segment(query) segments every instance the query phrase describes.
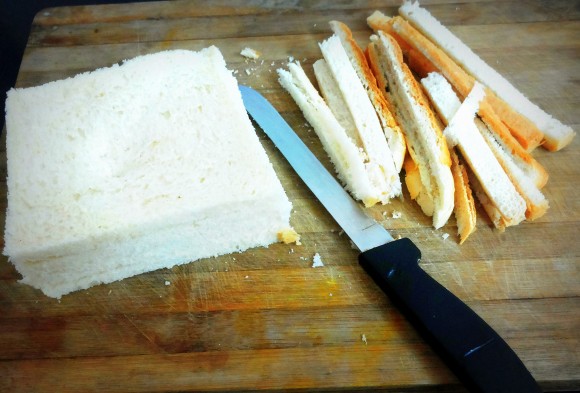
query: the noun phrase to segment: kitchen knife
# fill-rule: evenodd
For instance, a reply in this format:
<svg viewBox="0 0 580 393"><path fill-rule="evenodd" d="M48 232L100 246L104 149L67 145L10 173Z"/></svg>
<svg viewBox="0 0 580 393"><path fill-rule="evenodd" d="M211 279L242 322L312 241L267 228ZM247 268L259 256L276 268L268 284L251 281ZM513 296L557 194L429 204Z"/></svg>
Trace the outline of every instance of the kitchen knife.
<svg viewBox="0 0 580 393"><path fill-rule="evenodd" d="M256 91L246 86L240 86L243 102L248 113L270 138L302 179L360 250L359 262L379 286L393 301L470 391L479 392L533 393L541 391L537 383L515 353L491 327L464 303L427 274L419 265L421 252L409 238L395 240L385 228L364 214L359 206L310 151L270 103Z"/></svg>

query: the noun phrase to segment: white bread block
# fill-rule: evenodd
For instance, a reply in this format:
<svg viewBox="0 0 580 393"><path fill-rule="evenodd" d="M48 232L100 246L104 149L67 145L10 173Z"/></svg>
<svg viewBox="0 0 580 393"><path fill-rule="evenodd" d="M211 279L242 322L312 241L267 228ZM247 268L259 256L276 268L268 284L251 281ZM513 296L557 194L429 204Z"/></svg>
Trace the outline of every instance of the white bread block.
<svg viewBox="0 0 580 393"><path fill-rule="evenodd" d="M236 82L218 49L211 46L198 52L176 50L142 56L117 65L31 88L10 90L7 103L8 206L4 252L23 275L23 281L54 297L101 283L111 282L144 272L276 242L278 233L288 229L291 206L245 111Z"/></svg>
<svg viewBox="0 0 580 393"><path fill-rule="evenodd" d="M319 44L324 58L342 95L355 123L358 134L368 158L366 165L371 176L371 180L377 188L385 190L385 195L381 198L381 202L386 203L391 198L401 195L402 187L399 176L385 136L375 110L342 45L338 37L334 35Z"/></svg>
<svg viewBox="0 0 580 393"><path fill-rule="evenodd" d="M525 202L487 144L474 123L474 119L485 93L482 85L477 82L462 104L450 85L440 73L430 73L427 78L422 78L421 82L438 112L448 125L444 132L449 145L458 147L489 199L497 208L504 219L506 226L518 224L525 219L526 206Z"/></svg>
<svg viewBox="0 0 580 393"><path fill-rule="evenodd" d="M419 6L419 2L405 1L398 12L427 37L444 51L470 74L493 91L498 96L508 103L518 112L533 122L544 135L545 139L544 146L550 150L559 150L569 144L574 137L575 133L570 126L565 125L550 115L533 103L499 73L485 62L456 36L435 18L425 9Z"/></svg>
<svg viewBox="0 0 580 393"><path fill-rule="evenodd" d="M377 203L383 197L381 191L371 182L365 165L366 155L357 146L356 142L348 136L346 132L306 75L304 71L298 63L288 63L289 71L282 69L277 69L280 84L286 89L300 108L309 124L313 127L325 150L332 162L339 178L346 188L356 199L360 200L367 206L371 206Z"/></svg>

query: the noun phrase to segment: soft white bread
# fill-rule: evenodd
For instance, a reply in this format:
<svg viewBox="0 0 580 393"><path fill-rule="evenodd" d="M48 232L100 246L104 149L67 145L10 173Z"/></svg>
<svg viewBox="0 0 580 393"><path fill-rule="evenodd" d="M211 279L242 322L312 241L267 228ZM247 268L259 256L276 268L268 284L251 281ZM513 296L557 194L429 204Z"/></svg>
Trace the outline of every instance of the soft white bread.
<svg viewBox="0 0 580 393"><path fill-rule="evenodd" d="M451 163L448 148L437 119L431 110L428 102L406 64L403 61L401 49L392 37L379 31L377 36L373 37L368 49L369 60L379 84L384 91L388 90L399 123L405 135L409 153L418 168L422 185L432 201L433 224L436 229L445 224L453 210L454 202L454 185L450 167ZM430 212L428 208L421 206L425 213Z"/></svg>
<svg viewBox="0 0 580 393"><path fill-rule="evenodd" d="M349 110L344 98L330 71L326 62L324 59L318 59L313 65L314 74L317 81L319 89L326 103L341 126L344 130L346 134L356 146L364 160L368 161L361 138L357 130L355 121L353 115Z"/></svg>
<svg viewBox="0 0 580 393"><path fill-rule="evenodd" d="M366 164L368 173L372 180L377 186L387 191L385 195L381 198L381 202L386 203L388 199L401 195L402 190L399 175L378 117L365 89L357 75L339 38L334 35L319 44L322 54L334 81L344 100L346 107L351 114L359 137L368 160Z"/></svg>
<svg viewBox="0 0 580 393"><path fill-rule="evenodd" d="M399 13L407 19L411 24L442 49L467 72L492 90L498 97L507 102L519 113L531 120L544 135L543 147L549 150L560 150L571 142L575 134L571 127L563 124L533 103L507 80L483 60L425 9L419 6L418 2L405 1L399 9Z"/></svg>
<svg viewBox="0 0 580 393"><path fill-rule="evenodd" d="M277 234L289 228L291 206L245 111L236 82L218 49L211 47L198 52L179 50L142 56L117 65L37 87L10 90L7 103L8 202L4 252L23 276L23 281L54 297L97 284L110 282L141 273L199 259L277 242Z"/></svg>
<svg viewBox="0 0 580 393"><path fill-rule="evenodd" d="M332 30L339 38L344 49L350 61L369 97L375 109L388 143L397 173L401 171L406 151L404 136L393 115L393 108L390 108L388 102L383 95L378 86L363 51L354 39L348 26L343 23L336 21L331 21L330 24Z"/></svg>
<svg viewBox="0 0 580 393"><path fill-rule="evenodd" d="M304 71L298 63L288 63L288 70L278 69L279 82L289 93L300 108L306 119L314 129L335 168L339 178L355 199L360 200L367 206L372 206L380 201L388 199L389 190L385 188L385 182L377 184L373 182L372 168L367 165L368 160L366 154L358 147L363 144L350 137L336 118L331 110L310 81ZM338 93L336 97L342 97Z"/></svg>
<svg viewBox="0 0 580 393"><path fill-rule="evenodd" d="M434 106L447 127L444 132L448 145L458 147L463 157L475 175L491 202L495 205L502 216L507 226L517 224L525 219L526 204L478 130L474 122L474 118L484 94L483 86L476 82L472 91L462 104L450 85L440 73L431 73L428 77L422 79L421 83Z"/></svg>
<svg viewBox="0 0 580 393"><path fill-rule="evenodd" d="M489 198L486 193L476 176L467 168L468 177L469 183L478 200L493 224L501 232L505 231L506 223L503 217L497 208Z"/></svg>
<svg viewBox="0 0 580 393"><path fill-rule="evenodd" d="M367 20L372 29L388 31L405 50L409 60L409 64L421 77L425 77L428 72L436 71L441 73L452 85L455 91L463 98L467 96L475 84L475 79L469 75L440 49L400 16L389 18L379 12L375 12ZM509 106L503 109L504 118L500 118L495 110L498 106L498 101L492 91L486 88L486 96L480 106L479 115L486 124L497 136L507 148L511 150L513 155L518 156L517 163L526 167L521 169L530 175L538 187L542 187L548 181L548 175L546 171L520 143L528 140L521 137L519 142L512 134L513 127L517 127L522 133L530 132L530 139L539 143L540 139L533 136L538 134L532 130L536 127L532 125L525 125L521 115L510 113L514 116L505 117L505 112L509 112ZM503 122L507 120L513 120L518 124L511 123L512 130Z"/></svg>

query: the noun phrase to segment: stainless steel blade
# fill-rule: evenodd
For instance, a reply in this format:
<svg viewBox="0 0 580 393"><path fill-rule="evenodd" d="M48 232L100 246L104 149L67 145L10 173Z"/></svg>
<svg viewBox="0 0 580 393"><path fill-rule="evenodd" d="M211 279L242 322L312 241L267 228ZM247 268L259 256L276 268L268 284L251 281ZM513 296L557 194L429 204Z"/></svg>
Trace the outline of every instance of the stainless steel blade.
<svg viewBox="0 0 580 393"><path fill-rule="evenodd" d="M246 110L269 137L305 183L361 251L365 251L394 240L386 229L371 218L365 215L359 206L306 146L273 106L260 94L251 88L244 86L239 86Z"/></svg>

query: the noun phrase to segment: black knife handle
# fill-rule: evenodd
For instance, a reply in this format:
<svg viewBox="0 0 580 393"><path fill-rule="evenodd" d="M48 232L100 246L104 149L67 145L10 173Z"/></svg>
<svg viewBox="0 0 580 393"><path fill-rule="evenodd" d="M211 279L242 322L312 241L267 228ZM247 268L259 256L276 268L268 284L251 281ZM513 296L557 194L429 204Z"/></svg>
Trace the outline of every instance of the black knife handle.
<svg viewBox="0 0 580 393"><path fill-rule="evenodd" d="M520 359L508 345L490 326L465 304L426 273L418 264L421 257L420 251L410 239L403 238L361 253L358 259L361 265L397 306L470 391L479 392L533 393L542 391Z"/></svg>

